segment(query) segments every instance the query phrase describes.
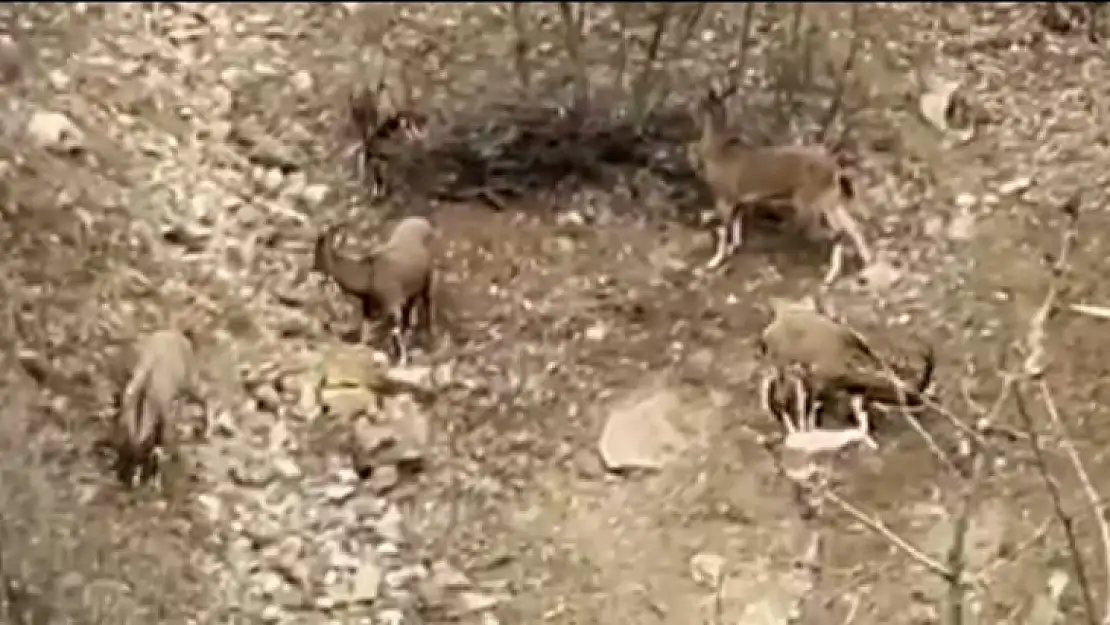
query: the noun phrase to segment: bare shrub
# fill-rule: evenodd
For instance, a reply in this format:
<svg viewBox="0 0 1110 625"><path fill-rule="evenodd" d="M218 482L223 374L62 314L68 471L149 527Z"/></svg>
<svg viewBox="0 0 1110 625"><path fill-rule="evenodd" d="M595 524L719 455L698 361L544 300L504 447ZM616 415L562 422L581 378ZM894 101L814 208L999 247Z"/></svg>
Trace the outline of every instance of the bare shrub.
<svg viewBox="0 0 1110 625"><path fill-rule="evenodd" d="M1103 517L1101 498L1064 425L1054 393L1043 377L1049 367L1046 349L1048 316L1055 307L1077 234L1078 217L1076 199L1064 205L1061 247L1047 268L1053 277L1041 305L1029 320L1026 335L1014 339L1013 350L1021 355L1020 363L1000 373L1000 390L988 409L967 398L968 410L957 410L929 401L930 408L954 425L954 446L939 445L905 405L901 413L932 451L949 479L945 490L952 532L950 545L942 559L933 557L878 519L846 500L834 489L836 452L865 439L829 431L807 432L792 430L780 442L765 438L765 444L774 457L780 473L793 487L800 520L810 531L810 540L800 558L810 575L807 590L798 598L796 622L824 622L831 607L822 592L823 550L830 538L829 515L831 509L853 520L932 575L939 577L948 588L936 622L953 625L970 622L970 600L987 593L1000 568L1009 565L1026 549L1042 539L1049 528L1047 521L1004 561L1003 556L975 570L967 558L969 531L984 491L996 486L995 462L1002 450L995 434L1026 442L1031 453L1031 464L1042 479L1054 518L1061 528L1085 624L1098 625L1110 617L1110 585L1101 592L1104 605L1100 607L1082 539L1077 529L1077 515L1068 510L1059 474L1053 467L1048 438L1055 439L1078 480L1097 530L1103 571L1110 565L1110 526ZM1069 579L1062 572L1043 588L1046 623L1063 617L1065 609L1060 596ZM1052 431L1049 435L1042 433L1026 397L1036 395ZM1015 418L1006 418L1005 411L1012 401ZM1017 431L1007 429L1006 422L1016 421Z"/></svg>
<svg viewBox="0 0 1110 625"><path fill-rule="evenodd" d="M375 146L375 162L389 163L371 184L372 196L384 200L391 192L452 201L480 200L501 211L514 199L543 207L552 197L585 186L626 188L632 197L661 193L678 205L678 215L691 214L686 208L705 205L708 195L685 159L685 147L696 131L689 106L711 79L728 81L731 93L742 94L742 126L734 130L745 142L781 144L827 140L842 118L856 51L855 45L833 63L818 64L818 34L801 3L784 12L776 6L751 4L740 9L706 3L678 4L553 3L492 5L489 16L510 34L499 49L512 63L481 62L447 33L410 32L403 20L384 28L382 19L367 27L377 64L408 68L388 81L407 92L421 94L411 108L428 121L427 134L418 141L380 142ZM480 77L481 86L462 84L470 77Z"/></svg>

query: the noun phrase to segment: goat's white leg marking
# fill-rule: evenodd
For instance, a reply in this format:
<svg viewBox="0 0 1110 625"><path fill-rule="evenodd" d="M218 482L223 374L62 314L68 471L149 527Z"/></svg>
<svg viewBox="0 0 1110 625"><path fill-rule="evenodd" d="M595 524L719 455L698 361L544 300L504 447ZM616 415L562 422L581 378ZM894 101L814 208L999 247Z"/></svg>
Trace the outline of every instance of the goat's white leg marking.
<svg viewBox="0 0 1110 625"><path fill-rule="evenodd" d="M863 442L869 447L873 449L878 449L877 443L872 437L870 433L869 416L864 407L864 397L856 395L851 398L851 407L857 421L858 428L863 435Z"/></svg>
<svg viewBox="0 0 1110 625"><path fill-rule="evenodd" d="M829 267L822 281L823 286L829 286L838 279L842 272L843 268L844 245L839 241L834 243L833 249L830 255L829 263Z"/></svg>
<svg viewBox="0 0 1110 625"><path fill-rule="evenodd" d="M788 432L795 431L788 412L781 412L772 407L771 402L772 386L777 382L783 382L782 377L780 372L769 372L764 374L760 382L760 398L762 409L781 423Z"/></svg>
<svg viewBox="0 0 1110 625"><path fill-rule="evenodd" d="M867 266L873 262L874 255L863 234L860 225L842 203L837 203L832 211L832 218L835 223L835 229L849 238L861 259Z"/></svg>
<svg viewBox="0 0 1110 625"><path fill-rule="evenodd" d="M408 363L408 352L404 337L404 331L399 325L395 324L391 331L391 337L397 354L398 362L401 366L406 366Z"/></svg>
<svg viewBox="0 0 1110 625"><path fill-rule="evenodd" d="M743 219L742 214L738 209L731 220L730 229L731 227L730 235L731 235L728 248L729 255L733 254L740 248L742 241L742 223Z"/></svg>
<svg viewBox="0 0 1110 625"><path fill-rule="evenodd" d="M759 388L760 404L763 411L770 414L775 414L770 404L770 395L772 382L770 373L767 374L763 375L760 381Z"/></svg>
<svg viewBox="0 0 1110 625"><path fill-rule="evenodd" d="M705 268L711 270L718 268L724 261L728 252L728 246L729 228L728 224L722 224L715 229L717 245L715 255L706 263Z"/></svg>
<svg viewBox="0 0 1110 625"><path fill-rule="evenodd" d="M812 425L807 418L809 411L806 406L808 397L802 378L799 376L794 376L793 380L795 400L795 412L794 416L797 421L797 425L796 429L803 431L808 431L812 429Z"/></svg>

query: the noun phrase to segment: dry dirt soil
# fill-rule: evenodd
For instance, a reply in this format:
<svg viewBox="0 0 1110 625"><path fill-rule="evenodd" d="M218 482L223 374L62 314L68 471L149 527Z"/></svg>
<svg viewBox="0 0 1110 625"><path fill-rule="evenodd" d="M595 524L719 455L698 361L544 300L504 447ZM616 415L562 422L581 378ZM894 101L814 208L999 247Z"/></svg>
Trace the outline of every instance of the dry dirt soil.
<svg viewBox="0 0 1110 625"><path fill-rule="evenodd" d="M0 10L0 32L11 39L2 62L5 146L0 154L0 266L4 380L0 476L0 595L12 623L225 623L436 622L405 586L435 560L464 571L473 589L461 620L488 623L784 623L802 591L817 595L811 623L939 623L946 593L940 579L856 519L828 508L823 580L809 592L797 563L808 536L790 494L754 435L776 428L755 404L755 335L768 320L767 297L817 292L823 256L794 246L772 228L754 228L728 270L703 278L691 271L713 251L706 232L674 218L659 198L584 188L553 207L540 200L499 213L479 204L367 207L341 155L345 93L379 69L383 46L407 63L417 102L443 115L513 96L509 18L493 6L168 4L6 6ZM839 283L823 296L837 314L869 328L908 326L937 345L941 401L967 414L964 394L989 405L1011 348L1050 285L1044 255L1057 252L1063 201L1082 190L1081 232L1064 281L1064 303L1107 304L1106 113L1110 80L1105 45L1044 30L1035 5L867 5L854 28L863 42L853 90L865 225L899 278L892 284ZM442 233L443 357L475 385L445 393L430 409L431 445L427 470L403 496L369 497L374 516L400 510L409 539L398 544L417 573L386 575L371 610L344 612L333 602L278 600L297 575L267 576L255 529L230 468L243 452L233 444L190 451L209 462L206 474L165 497L119 492L95 446L130 341L189 305L206 309L211 332L202 349L231 421L250 431L236 372L339 343L320 320L348 303L307 276L312 240L323 225L353 217L373 239L385 215L430 213ZM999 439L992 471L971 510L966 561L982 575L969 600L973 623L1041 623L1054 571L1067 574L1059 622L1081 622L1082 598L1061 529L1023 439ZM838 493L934 558L945 561L959 499L952 479L913 430L895 424L876 452L860 452L840 469ZM1063 309L1050 320L1048 384L1097 486L1106 484L1106 322ZM631 405L649 422L668 418L680 442L662 469L643 475L607 476L596 453L605 420ZM963 144L920 121L911 69L925 58L959 79L979 127ZM678 101L733 53L742 8L713 5L678 69L666 70ZM303 428L270 420L301 467L264 494L317 518L315 490L335 455L299 440ZM1048 453L1083 545L1096 603L1103 601L1103 569L1093 515L1051 435ZM818 60L838 64L849 48L850 15L843 5L808 6ZM25 129L37 110L60 113L84 134L81 154L65 156L37 146ZM586 56L613 51L600 17ZM540 5L535 36L549 38L558 12ZM559 72L558 47L540 47L536 63ZM758 93L749 93L742 124L759 127ZM715 590L699 579L719 562L723 579ZM1028 393L1035 420L1047 422L1035 393ZM1019 428L1010 403L999 423ZM767 25L756 38L787 36ZM251 461L275 462L265 446Z"/></svg>

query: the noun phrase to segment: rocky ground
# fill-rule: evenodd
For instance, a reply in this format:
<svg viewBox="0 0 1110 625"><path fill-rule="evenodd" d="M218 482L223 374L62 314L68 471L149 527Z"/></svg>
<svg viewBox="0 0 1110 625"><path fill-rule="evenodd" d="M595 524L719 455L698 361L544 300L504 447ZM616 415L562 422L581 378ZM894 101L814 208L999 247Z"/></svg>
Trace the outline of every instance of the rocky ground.
<svg viewBox="0 0 1110 625"><path fill-rule="evenodd" d="M754 403L754 335L767 320L766 298L816 290L822 257L780 245L782 237L755 231L729 272L695 280L690 269L712 251L706 233L668 218L658 199L585 189L551 212L532 206L498 213L478 204L367 208L341 158L345 90L379 65L380 46L409 53L413 86L414 98L435 111L460 102L475 111L512 81L503 14L471 5L74 5L1 8L3 98L0 211L4 396L0 466L0 577L5 617L16 623L349 623L356 622L783 623L806 583L795 564L807 531L754 433L773 428ZM859 68L861 191L884 261L866 285L845 280L826 296L838 313L868 327L910 326L939 346L942 396L959 404L961 387L985 403L995 390L1000 355L1040 302L1049 282L1041 256L1055 250L1062 201L1082 189L1084 225L1065 291L1069 302L1105 303L1105 105L1107 62L1082 34L1047 31L1031 5L944 8L873 5L857 25L866 43ZM356 232L374 240L387 215L429 211L441 231L443 336L408 368L390 368L376 351L337 338L350 304L308 271L313 239L323 224L358 217ZM185 307L204 313L208 329L199 347L217 428L208 440L186 438L167 473L166 493L121 491L97 446L137 333L162 327ZM973 598L983 622L1034 622L1052 570L1071 574L1059 532L1037 536L1053 512L1026 457L1010 448L972 516L968 560L990 583ZM944 598L938 581L851 518L837 518L822 588L832 622L933 623ZM916 434L907 431L851 464L841 492L927 552L943 559L952 531L950 482ZM1102 322L1063 311L1053 320L1050 383L1093 472L1106 475ZM926 55L959 80L979 126L969 143L944 135L918 117L911 67ZM732 49L740 11L723 10L709 21L680 74L694 83ZM824 59L846 55L849 15L837 5L811 10ZM1084 537L1095 535L1078 495L1066 501ZM1059 609L1080 614L1074 579ZM357 475L352 448L372 471ZM559 65L541 45L541 61Z"/></svg>

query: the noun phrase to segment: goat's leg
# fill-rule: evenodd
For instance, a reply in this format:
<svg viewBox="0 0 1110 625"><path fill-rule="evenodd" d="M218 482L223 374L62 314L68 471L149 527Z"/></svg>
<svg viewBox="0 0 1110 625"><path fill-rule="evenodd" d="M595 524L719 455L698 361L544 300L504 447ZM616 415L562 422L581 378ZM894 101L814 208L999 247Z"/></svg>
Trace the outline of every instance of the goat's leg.
<svg viewBox="0 0 1110 625"><path fill-rule="evenodd" d="M872 438L870 430L870 421L869 416L864 406L864 397L859 395L853 395L851 399L851 408L856 419L858 428L864 437L862 439L865 444L874 449L878 448L877 442Z"/></svg>
<svg viewBox="0 0 1110 625"><path fill-rule="evenodd" d="M168 453L162 445L157 445L151 451L149 458L149 473L146 479L154 482L156 490L160 493L164 493L166 489L165 480L165 463Z"/></svg>
<svg viewBox="0 0 1110 625"><path fill-rule="evenodd" d="M122 448L118 450L116 470L117 472L117 477L124 487L134 488L136 480L138 464L130 450Z"/></svg>
<svg viewBox="0 0 1110 625"><path fill-rule="evenodd" d="M408 315L405 307L398 307L390 312L389 318L391 322L390 337L391 346L397 362L400 366L404 366L408 364L408 351L407 340L408 336L407 327Z"/></svg>
<svg viewBox="0 0 1110 625"><path fill-rule="evenodd" d="M842 202L837 202L830 211L830 217L837 234L845 236L851 241L862 262L866 265L871 265L874 259L874 254L863 233L859 223L846 208Z"/></svg>
<svg viewBox="0 0 1110 625"><path fill-rule="evenodd" d="M368 296L364 296L360 298L361 317L359 322L358 339L358 344L371 344L373 336L372 319L374 305L374 301Z"/></svg>
<svg viewBox="0 0 1110 625"><path fill-rule="evenodd" d="M784 418L771 406L771 397L774 374L769 372L762 376L759 385L759 394L761 409L765 412L775 417L780 420Z"/></svg>
<svg viewBox="0 0 1110 625"><path fill-rule="evenodd" d="M825 275L822 280L822 286L827 287L831 285L842 275L843 267L844 245L839 239L834 242L832 251L829 259L828 268Z"/></svg>
<svg viewBox="0 0 1110 625"><path fill-rule="evenodd" d="M719 199L716 207L720 222L715 229L716 243L716 251L714 255L705 265L705 270L714 270L721 266L726 259L734 253L739 246L739 242L733 243L733 236L741 234L741 227L738 221L739 215L739 207Z"/></svg>
<svg viewBox="0 0 1110 625"><path fill-rule="evenodd" d="M425 327L424 319L425 311L421 302L422 296L418 294L407 302L404 308L404 313L405 323L402 329L402 338L407 345L411 346L418 327L423 328ZM427 334L422 331L422 338L427 338Z"/></svg>
<svg viewBox="0 0 1110 625"><path fill-rule="evenodd" d="M797 429L804 431L809 431L813 429L814 425L810 420L810 412L808 409L808 394L802 379L803 378L795 376L793 380L795 400L795 415L798 425Z"/></svg>
<svg viewBox="0 0 1110 625"><path fill-rule="evenodd" d="M716 247L715 253L705 265L705 270L714 270L721 266L725 259L727 254L729 231L728 224L721 224L715 229Z"/></svg>
<svg viewBox="0 0 1110 625"><path fill-rule="evenodd" d="M739 207L734 210L730 225L730 237L728 251L729 256L734 255L739 249L742 243L743 223L743 216L742 207Z"/></svg>
<svg viewBox="0 0 1110 625"><path fill-rule="evenodd" d="M203 394L199 391L199 384L197 380L197 376L194 374L184 390L184 399L200 408L201 412L204 441L209 438L213 429L213 419L210 413L210 408L206 399Z"/></svg>
<svg viewBox="0 0 1110 625"><path fill-rule="evenodd" d="M433 308L432 290L433 284L433 279L430 275L419 296L423 315L423 329L427 338L430 349L433 338L435 322Z"/></svg>

